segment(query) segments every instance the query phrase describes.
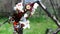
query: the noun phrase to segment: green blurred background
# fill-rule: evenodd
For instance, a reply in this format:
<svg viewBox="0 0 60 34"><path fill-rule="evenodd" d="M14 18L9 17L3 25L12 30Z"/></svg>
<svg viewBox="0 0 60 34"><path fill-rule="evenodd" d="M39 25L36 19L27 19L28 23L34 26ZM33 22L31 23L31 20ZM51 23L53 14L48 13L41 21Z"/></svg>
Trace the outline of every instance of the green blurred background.
<svg viewBox="0 0 60 34"><path fill-rule="evenodd" d="M33 16L28 19L30 20L30 26L31 28L30 29L25 29L25 30L23 30L23 32L24 34L45 34L45 32L47 28L52 28L53 30L57 29L57 25L54 22L53 20L51 20L52 19L47 16L47 14L43 10L41 7L39 7L36 10L35 14ZM15 3L17 0L0 0L0 24L2 24L6 20L7 20L9 15L11 15L13 13L12 9L15 6ZM48 10L51 14L56 16L57 15L58 19L60 21L60 0L53 0L53 4L54 4L55 12L53 10L49 0L42 0L42 2L48 8ZM9 24L7 23L3 25L0 27L0 34L13 34L13 25L12 24ZM57 14L55 15L55 14Z"/></svg>

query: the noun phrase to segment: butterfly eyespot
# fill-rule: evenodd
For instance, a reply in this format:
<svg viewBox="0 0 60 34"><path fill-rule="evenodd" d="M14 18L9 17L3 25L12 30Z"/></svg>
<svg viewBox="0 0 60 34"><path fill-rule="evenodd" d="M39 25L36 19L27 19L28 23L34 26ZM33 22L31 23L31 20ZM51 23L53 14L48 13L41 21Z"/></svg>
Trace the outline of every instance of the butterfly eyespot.
<svg viewBox="0 0 60 34"><path fill-rule="evenodd" d="M28 5L27 4L26 9L30 9L31 7L32 6Z"/></svg>

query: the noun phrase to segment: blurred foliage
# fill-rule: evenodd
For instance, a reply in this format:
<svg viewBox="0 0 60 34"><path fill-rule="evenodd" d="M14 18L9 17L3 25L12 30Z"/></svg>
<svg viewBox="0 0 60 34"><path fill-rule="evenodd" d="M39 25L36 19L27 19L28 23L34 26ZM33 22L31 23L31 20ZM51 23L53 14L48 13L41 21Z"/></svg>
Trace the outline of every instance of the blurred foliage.
<svg viewBox="0 0 60 34"><path fill-rule="evenodd" d="M52 28L54 31L57 27L56 24L50 19L41 7L38 7L35 12L35 14L31 17L29 18L31 26L31 29L25 30L24 29L24 34L45 34L46 29L48 28ZM6 16L10 16L8 15L12 13L13 6L14 7L17 0L0 0L0 16L1 20L0 18L0 23L2 23L8 18L5 18ZM6 34L4 33L8 34L12 34L13 32L13 27L10 26L13 26L7 23L5 24L1 27L0 28L0 34ZM59 19L60 21L60 0L53 0L54 2L54 7L56 11L57 16ZM49 12L54 15L54 12L51 5L49 0L42 0L42 3L47 7ZM58 7L57 5L58 3ZM5 16L5 17L4 18L4 16ZM3 18L3 19L2 20L2 18Z"/></svg>
<svg viewBox="0 0 60 34"><path fill-rule="evenodd" d="M47 20L46 18L47 17L42 15L38 18L34 17L36 18L31 17L29 18L30 22L30 27L32 28L28 29L24 29L23 32L25 34L45 34L46 29L49 28L53 29L54 30L58 27L56 25L48 16ZM0 28L0 34L13 34L13 25L11 24L5 23L7 24L2 25ZM0 20L0 24L1 24L8 18L4 17L1 19Z"/></svg>

